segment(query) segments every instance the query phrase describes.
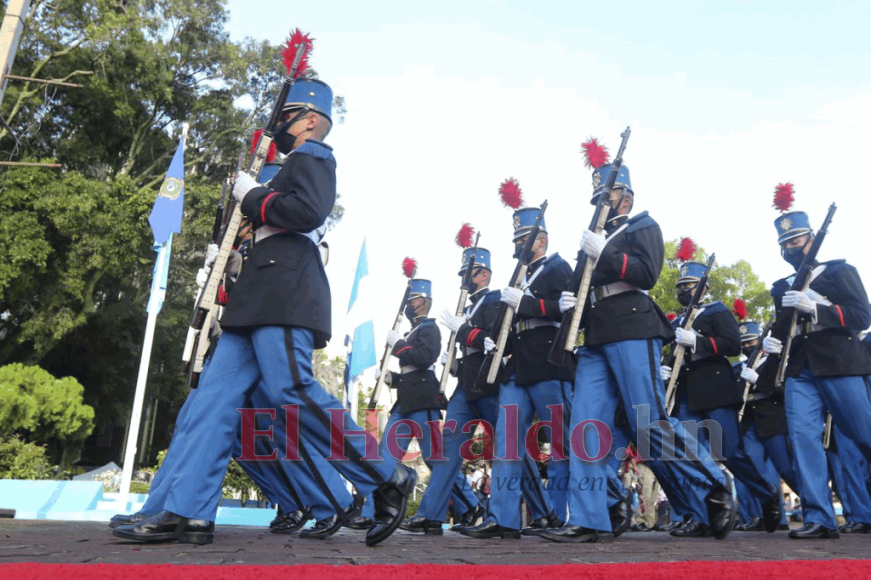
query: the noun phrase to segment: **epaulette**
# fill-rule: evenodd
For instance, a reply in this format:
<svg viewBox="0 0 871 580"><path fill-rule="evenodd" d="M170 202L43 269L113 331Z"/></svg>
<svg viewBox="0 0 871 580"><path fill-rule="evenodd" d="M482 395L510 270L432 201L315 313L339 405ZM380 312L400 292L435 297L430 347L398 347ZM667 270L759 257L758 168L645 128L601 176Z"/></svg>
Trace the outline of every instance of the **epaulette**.
<svg viewBox="0 0 871 580"><path fill-rule="evenodd" d="M649 216L647 210L628 220L624 233L630 233L647 228L657 226L657 223Z"/></svg>
<svg viewBox="0 0 871 580"><path fill-rule="evenodd" d="M724 311L728 312L730 310L720 301L715 301L704 305L703 310L698 314L703 315L710 315L719 313Z"/></svg>
<svg viewBox="0 0 871 580"><path fill-rule="evenodd" d="M335 161L332 151L332 147L320 141L309 139L293 151L294 154L306 154L318 158Z"/></svg>
<svg viewBox="0 0 871 580"><path fill-rule="evenodd" d="M826 267L825 272L824 270L823 275L828 274L832 274L838 272L844 268L849 266L845 259L839 259L823 262Z"/></svg>

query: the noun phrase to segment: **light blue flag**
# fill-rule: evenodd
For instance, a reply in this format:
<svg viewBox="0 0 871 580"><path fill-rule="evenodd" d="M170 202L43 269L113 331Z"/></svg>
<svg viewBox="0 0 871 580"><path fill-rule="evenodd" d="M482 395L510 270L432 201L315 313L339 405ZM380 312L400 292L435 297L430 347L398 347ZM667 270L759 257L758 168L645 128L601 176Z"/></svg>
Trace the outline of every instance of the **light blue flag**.
<svg viewBox="0 0 871 580"><path fill-rule="evenodd" d="M363 241L351 293L347 317L348 331L345 341L348 351L345 378L346 393L350 381L367 369L376 364L376 352L373 321L367 297L368 275L368 269L365 240Z"/></svg>
<svg viewBox="0 0 871 580"><path fill-rule="evenodd" d="M155 315L161 310L166 292L171 251L172 235L170 232L167 242L163 244L154 243L153 249L158 252L158 256L153 271L151 292L147 306L146 311L151 314L153 308ZM162 267L158 270L162 262Z"/></svg>
<svg viewBox="0 0 871 580"><path fill-rule="evenodd" d="M184 137L182 137L172 160L165 179L161 186L156 200L148 219L153 231L156 245L164 243L172 233L180 233L182 222L184 203Z"/></svg>

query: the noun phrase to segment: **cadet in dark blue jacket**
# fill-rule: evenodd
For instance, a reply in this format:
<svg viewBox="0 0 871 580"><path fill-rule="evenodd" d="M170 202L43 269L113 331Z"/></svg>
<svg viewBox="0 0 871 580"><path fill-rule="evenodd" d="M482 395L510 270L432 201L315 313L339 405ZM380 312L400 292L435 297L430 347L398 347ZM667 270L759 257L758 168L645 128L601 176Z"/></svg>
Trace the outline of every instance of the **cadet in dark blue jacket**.
<svg viewBox="0 0 871 580"><path fill-rule="evenodd" d="M743 448L738 413L743 400L743 390L735 379L728 356L738 356L741 352L739 328L733 314L721 301L700 304L691 330L685 330L683 326L687 312L672 321L676 334L675 342L687 348L684 364L678 370L674 414L681 423L695 427L697 440L717 459L723 461L730 471L753 495L762 506L764 525L767 532L775 532L782 517L782 503L780 489L774 486L761 475ZM706 268L705 263L687 262L681 266L677 285L678 299L684 307L688 306ZM691 518L682 526L669 532L676 537L697 537L706 535L709 531L706 525ZM673 498L672 505L678 515L685 515L685 508L677 498ZM672 369L662 365L661 372L663 382L671 379ZM707 291L704 287L702 299Z"/></svg>
<svg viewBox="0 0 871 580"><path fill-rule="evenodd" d="M831 501L825 453L821 438L827 409L838 430L854 442L866 460L871 460L871 403L866 378L871 372L871 358L856 334L871 325L871 313L866 292L856 269L841 259L815 265L809 288L803 291L791 291L792 277L776 281L771 290L778 312L784 307L795 308L800 316L786 370L785 400L790 439L795 456L799 490L804 517L802 529L790 531L789 537L795 539L839 538L839 534ZM798 270L815 237L806 213L794 211L782 215L774 221L782 254L788 263ZM772 355L782 355L782 341L767 336L763 342L764 350Z"/></svg>
<svg viewBox="0 0 871 580"><path fill-rule="evenodd" d="M255 227L255 243L230 296L222 318L223 333L188 414L192 425L186 433L188 441L172 450L178 452L164 511L137 523L116 528L115 535L140 541L210 542L222 481L238 430L238 411L255 388L261 390L268 405L279 411L284 405L299 405L300 439L322 457L330 456L330 408L343 408L340 402L315 381L312 372L313 348L323 348L330 337L330 290L314 232L324 224L336 201L336 163L330 147L321 142L331 127L332 90L320 80L297 80L286 97L284 121L276 132L276 146L288 158L268 186L260 186L254 178L241 171L232 190L244 215ZM366 433L347 418L345 428L360 434L345 438L343 449L347 460L332 463L362 494L375 494L375 523L367 533L366 542L374 545L389 536L399 524L417 474L399 465L394 472L387 463L363 461ZM208 521L205 527L190 521Z"/></svg>
<svg viewBox="0 0 871 580"><path fill-rule="evenodd" d="M579 350L572 409L572 440L584 441L584 450L571 446L570 520L561 528L547 531L542 537L559 542L587 542L606 541L613 538L607 498L607 482L616 475L609 466L612 451L610 434L615 428L615 418L621 403L629 420L623 436L635 444L671 500L683 493L694 518L710 526L715 537L724 538L732 528L734 521L733 497L725 474L702 448L693 459L675 461L673 445L683 449L697 449L697 442L675 418L668 418L664 403L664 388L660 374L660 355L663 342L671 340L674 334L667 318L647 294L657 281L664 261L664 244L659 226L646 212L629 219L634 199L627 168L623 166L610 193L611 209L606 226L606 237L587 230L582 236L582 251L596 261L589 301L582 323L585 343ZM594 171L594 203L603 195L611 165L606 163ZM567 311L575 307L576 297L567 291L561 297L560 310ZM601 433L596 425L607 427L610 433Z"/></svg>

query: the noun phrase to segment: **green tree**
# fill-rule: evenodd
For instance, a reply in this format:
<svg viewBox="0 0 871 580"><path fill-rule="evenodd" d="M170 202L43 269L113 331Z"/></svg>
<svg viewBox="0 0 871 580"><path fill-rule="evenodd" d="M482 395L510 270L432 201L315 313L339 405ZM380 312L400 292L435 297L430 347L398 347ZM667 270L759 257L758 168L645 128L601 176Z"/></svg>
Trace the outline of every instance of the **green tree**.
<svg viewBox="0 0 871 580"><path fill-rule="evenodd" d="M42 480L51 479L53 469L46 456L46 451L44 446L28 443L15 436L8 439L0 438L0 479Z"/></svg>
<svg viewBox="0 0 871 580"><path fill-rule="evenodd" d="M709 300L719 300L732 310L736 299L744 300L747 307L747 319L759 321L764 324L773 309L773 304L766 286L753 271L749 263L744 260L740 260L730 265L721 265L715 260L709 279ZM679 269L680 263L676 257L679 240L665 242L665 263L657 283L649 294L665 313L680 313L683 309L676 297L676 284L679 277ZM700 247L696 250L695 261L705 263L710 255Z"/></svg>
<svg viewBox="0 0 871 580"><path fill-rule="evenodd" d="M14 363L0 368L0 437L7 438L13 435L25 436L28 440L49 445L55 453L76 449L93 430L94 409L82 402L83 386L72 377L56 378L41 368ZM72 458L66 452L66 461L62 461L64 465L72 464Z"/></svg>

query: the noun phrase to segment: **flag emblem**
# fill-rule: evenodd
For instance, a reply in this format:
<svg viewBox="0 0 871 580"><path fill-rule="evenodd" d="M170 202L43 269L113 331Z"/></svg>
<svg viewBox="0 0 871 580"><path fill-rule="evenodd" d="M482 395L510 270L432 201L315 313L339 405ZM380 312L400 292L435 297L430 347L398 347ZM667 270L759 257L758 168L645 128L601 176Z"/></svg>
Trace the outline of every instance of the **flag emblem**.
<svg viewBox="0 0 871 580"><path fill-rule="evenodd" d="M182 180L174 177L167 177L164 181L160 188L159 195L170 200L174 200L184 191L184 185Z"/></svg>

